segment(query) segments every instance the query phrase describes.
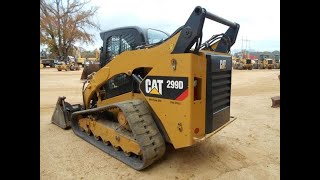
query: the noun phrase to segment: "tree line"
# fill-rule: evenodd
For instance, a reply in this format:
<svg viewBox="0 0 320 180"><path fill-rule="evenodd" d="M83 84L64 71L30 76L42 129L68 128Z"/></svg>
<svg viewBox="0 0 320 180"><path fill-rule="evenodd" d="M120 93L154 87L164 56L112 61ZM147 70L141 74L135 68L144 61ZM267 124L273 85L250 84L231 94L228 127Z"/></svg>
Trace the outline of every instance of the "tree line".
<svg viewBox="0 0 320 180"><path fill-rule="evenodd" d="M74 45L76 42L90 44L88 43L93 43L94 34L88 32L88 29L95 29L100 30L100 26L92 20L99 8L94 6L89 6L90 1L70 0L40 0L40 45L47 45L50 53L50 57L64 57L66 60L68 55L71 55L76 47Z"/></svg>

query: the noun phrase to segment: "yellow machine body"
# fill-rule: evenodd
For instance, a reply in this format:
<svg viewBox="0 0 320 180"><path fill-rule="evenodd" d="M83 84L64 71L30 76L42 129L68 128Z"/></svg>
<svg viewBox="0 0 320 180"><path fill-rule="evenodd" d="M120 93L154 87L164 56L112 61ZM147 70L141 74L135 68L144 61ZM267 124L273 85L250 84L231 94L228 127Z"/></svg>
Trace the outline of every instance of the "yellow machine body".
<svg viewBox="0 0 320 180"><path fill-rule="evenodd" d="M83 104L72 105L64 101L65 97L59 97L56 108L52 117L52 122L63 128L72 127L75 134L107 153L135 169L140 170L148 166L163 156L167 143L171 143L176 149L190 146L211 136L234 120L230 115L232 60L230 49L235 42L240 25L212 14L198 6L192 13L184 26L177 29L174 33L163 38L165 33L158 30L152 34L147 34L155 29L143 29L139 27L129 27L115 29L99 33L104 43L101 48L99 69L86 78L82 90ZM207 18L213 20L230 27L225 33L214 35L204 43L201 42L203 22ZM149 42L152 36L159 40Z"/></svg>

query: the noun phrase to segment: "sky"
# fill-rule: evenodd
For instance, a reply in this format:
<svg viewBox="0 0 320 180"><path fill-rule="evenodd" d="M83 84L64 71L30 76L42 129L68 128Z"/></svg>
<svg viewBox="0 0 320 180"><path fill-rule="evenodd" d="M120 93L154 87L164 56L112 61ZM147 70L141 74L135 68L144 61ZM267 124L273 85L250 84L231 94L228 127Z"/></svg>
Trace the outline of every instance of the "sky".
<svg viewBox="0 0 320 180"><path fill-rule="evenodd" d="M123 26L137 26L153 28L168 32L170 34L185 23L196 6L201 6L210 12L233 22L240 24L240 28L237 39L231 50L236 51L243 49L252 49L258 51L269 51L280 50L280 0L91 0L91 5L100 7L93 20L99 23L102 31ZM203 29L203 42L213 35L225 32L228 27L210 20L206 18ZM88 50L92 50L102 46L102 41L99 34L100 30L88 30L95 35L95 43L89 45L77 43L75 44Z"/></svg>

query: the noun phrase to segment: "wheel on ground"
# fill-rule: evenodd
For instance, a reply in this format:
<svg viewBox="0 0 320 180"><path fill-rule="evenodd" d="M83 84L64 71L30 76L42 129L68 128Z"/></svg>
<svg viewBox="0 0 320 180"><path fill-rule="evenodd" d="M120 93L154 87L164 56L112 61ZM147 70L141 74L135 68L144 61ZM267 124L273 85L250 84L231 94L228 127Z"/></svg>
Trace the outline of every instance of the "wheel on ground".
<svg viewBox="0 0 320 180"><path fill-rule="evenodd" d="M260 64L259 67L259 69L264 69L263 64Z"/></svg>
<svg viewBox="0 0 320 180"><path fill-rule="evenodd" d="M240 70L244 69L243 65L241 64L240 63L239 68Z"/></svg>
<svg viewBox="0 0 320 180"><path fill-rule="evenodd" d="M236 64L233 64L233 69L236 69Z"/></svg>

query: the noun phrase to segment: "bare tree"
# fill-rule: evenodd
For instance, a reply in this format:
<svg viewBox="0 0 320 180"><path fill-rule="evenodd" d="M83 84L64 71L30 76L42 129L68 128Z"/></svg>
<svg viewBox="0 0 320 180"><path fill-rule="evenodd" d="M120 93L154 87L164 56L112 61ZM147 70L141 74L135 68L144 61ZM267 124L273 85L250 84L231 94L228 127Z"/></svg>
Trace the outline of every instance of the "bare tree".
<svg viewBox="0 0 320 180"><path fill-rule="evenodd" d="M99 7L87 7L90 1L70 0L40 0L40 44L46 44L49 48L52 53L58 56L62 56L66 59L71 50L75 42L92 43L94 35L87 32L87 28L100 29L98 24L94 22L92 18L93 18L97 11Z"/></svg>

